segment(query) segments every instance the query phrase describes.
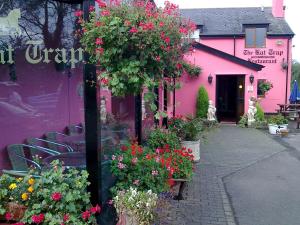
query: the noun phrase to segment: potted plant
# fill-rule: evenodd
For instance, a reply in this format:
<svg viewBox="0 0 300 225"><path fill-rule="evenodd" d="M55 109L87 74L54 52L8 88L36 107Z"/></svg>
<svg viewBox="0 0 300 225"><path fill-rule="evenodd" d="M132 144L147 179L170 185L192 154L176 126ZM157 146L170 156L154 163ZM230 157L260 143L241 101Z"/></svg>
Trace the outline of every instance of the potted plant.
<svg viewBox="0 0 300 225"><path fill-rule="evenodd" d="M146 191L138 191L136 188L130 187L130 189L125 191L118 191L117 195L113 198L113 202L119 216L119 220L118 225L151 225L154 220L155 216L155 211L157 204L158 197L156 193L154 193L150 190Z"/></svg>
<svg viewBox="0 0 300 225"><path fill-rule="evenodd" d="M268 119L268 123L269 133L274 135L275 134L280 134L282 130L287 130L288 122L288 120L281 115L276 115L274 116L270 116Z"/></svg>
<svg viewBox="0 0 300 225"><path fill-rule="evenodd" d="M259 80L258 85L258 95L261 96L265 96L266 93L270 91L273 87L273 85L270 81L266 80Z"/></svg>
<svg viewBox="0 0 300 225"><path fill-rule="evenodd" d="M152 149L162 148L166 146L173 150L175 149L179 149L181 147L179 137L178 139L177 133L170 129L156 128L154 129L152 129L147 139L148 146Z"/></svg>
<svg viewBox="0 0 300 225"><path fill-rule="evenodd" d="M169 122L169 129L174 130L177 134L181 141L181 145L187 149L191 149L192 153L194 157L194 161L197 162L200 160L200 136L201 132L203 129L203 124L201 119L199 118L195 118L189 117L185 118L181 117L180 118L176 117L178 118L172 119Z"/></svg>

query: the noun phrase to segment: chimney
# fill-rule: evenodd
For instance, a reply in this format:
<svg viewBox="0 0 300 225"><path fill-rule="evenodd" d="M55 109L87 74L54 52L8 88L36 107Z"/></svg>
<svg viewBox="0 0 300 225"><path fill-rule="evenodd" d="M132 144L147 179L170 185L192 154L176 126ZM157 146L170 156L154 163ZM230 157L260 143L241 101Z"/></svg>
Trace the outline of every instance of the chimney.
<svg viewBox="0 0 300 225"><path fill-rule="evenodd" d="M284 18L285 14L285 8L283 4L284 0L273 0L272 7L272 13L274 17L280 18Z"/></svg>

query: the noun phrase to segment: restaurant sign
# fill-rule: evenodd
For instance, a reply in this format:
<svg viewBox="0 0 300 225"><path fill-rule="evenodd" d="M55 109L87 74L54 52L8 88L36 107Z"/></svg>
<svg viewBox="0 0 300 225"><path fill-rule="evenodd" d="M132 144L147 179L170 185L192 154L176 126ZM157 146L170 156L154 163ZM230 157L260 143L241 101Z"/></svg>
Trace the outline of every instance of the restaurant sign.
<svg viewBox="0 0 300 225"><path fill-rule="evenodd" d="M71 68L75 68L76 64L83 60L83 54L84 50L81 48L76 49L72 48L68 50L64 48L58 48L54 49L50 48L46 48L42 49L41 46L44 42L41 40L30 40L26 42L27 47L25 53L25 58L28 63L32 64L45 63L47 64L51 62L49 54L54 54L54 59L52 60L58 63L65 63L65 64L69 63L71 66ZM0 50L0 64L14 64L14 50L10 44L7 48L8 49Z"/></svg>
<svg viewBox="0 0 300 225"><path fill-rule="evenodd" d="M265 50L259 49L252 49L254 50L245 49L243 52L243 53L247 58L248 56L248 61L255 63L262 64L274 64L278 63L278 61L277 57L279 56L283 56L284 52L285 51L280 50L268 49L269 50L263 49Z"/></svg>

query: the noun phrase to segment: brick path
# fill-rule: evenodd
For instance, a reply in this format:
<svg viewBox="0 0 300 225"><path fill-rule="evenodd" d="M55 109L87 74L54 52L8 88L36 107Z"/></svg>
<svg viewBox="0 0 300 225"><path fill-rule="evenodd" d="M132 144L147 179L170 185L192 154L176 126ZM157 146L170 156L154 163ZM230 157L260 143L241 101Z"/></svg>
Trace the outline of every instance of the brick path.
<svg viewBox="0 0 300 225"><path fill-rule="evenodd" d="M252 129L245 129L232 126L222 126L212 131L208 135L208 140L201 144L201 158L200 163L196 164L196 169L193 181L188 184L185 191L185 200L181 201L172 201L172 206L168 215L165 219L165 224L174 225L237 225L230 199L227 194L226 187L227 178L239 171L244 169L276 154L284 151L284 147L280 145L266 134L258 130Z"/></svg>

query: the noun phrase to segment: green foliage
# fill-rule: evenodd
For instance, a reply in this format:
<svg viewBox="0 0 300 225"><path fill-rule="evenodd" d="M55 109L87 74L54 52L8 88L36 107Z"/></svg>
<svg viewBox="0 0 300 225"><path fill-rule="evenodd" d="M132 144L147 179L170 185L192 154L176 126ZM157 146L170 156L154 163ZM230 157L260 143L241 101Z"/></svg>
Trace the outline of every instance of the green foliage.
<svg viewBox="0 0 300 225"><path fill-rule="evenodd" d="M240 121L239 119L238 125L239 127L243 127L243 128L247 127L248 122L248 118L247 114L243 114L245 115L241 116Z"/></svg>
<svg viewBox="0 0 300 225"><path fill-rule="evenodd" d="M256 107L257 111L255 117L256 121L265 121L265 117L264 112L262 108L259 103L256 103Z"/></svg>
<svg viewBox="0 0 300 225"><path fill-rule="evenodd" d="M153 222L155 214L155 210L157 206L158 197L156 193L154 193L150 190L146 191L139 191L135 188L130 187L130 189L123 191L119 191L113 200L116 209L119 215L126 214L134 217L137 221L139 225L149 225Z"/></svg>
<svg viewBox="0 0 300 225"><path fill-rule="evenodd" d="M267 121L268 121L268 124L274 124L279 125L288 124L288 120L281 115L273 115L275 116L270 116Z"/></svg>
<svg viewBox="0 0 300 225"><path fill-rule="evenodd" d="M201 118L195 118L189 117L185 118L181 116L177 116L173 118L172 118L168 121L169 129L172 131L176 133L177 137L178 137L183 141L194 141L199 140L201 132L203 131L204 125L203 127L203 122Z"/></svg>
<svg viewBox="0 0 300 225"><path fill-rule="evenodd" d="M271 89L273 88L273 84L269 81L265 80L260 80L262 81L258 83L258 88L260 93L264 95L265 94Z"/></svg>
<svg viewBox="0 0 300 225"><path fill-rule="evenodd" d="M294 60L292 64L292 81L297 80L299 84L300 82L300 63ZM291 82L291 85L293 85L293 82Z"/></svg>
<svg viewBox="0 0 300 225"><path fill-rule="evenodd" d="M187 73L188 74L192 77L197 77L201 74L202 70L200 67L186 63L187 62L183 62L182 64L184 69Z"/></svg>
<svg viewBox="0 0 300 225"><path fill-rule="evenodd" d="M197 98L196 109L196 116L200 118L206 118L207 116L208 109L209 103L209 99L208 94L206 90L202 85L199 89Z"/></svg>
<svg viewBox="0 0 300 225"><path fill-rule="evenodd" d="M149 148L153 149L162 148L168 145L170 149L180 149L181 145L180 146L180 141L177 136L176 133L170 130L159 128L157 128L151 131L147 140L147 141Z"/></svg>

